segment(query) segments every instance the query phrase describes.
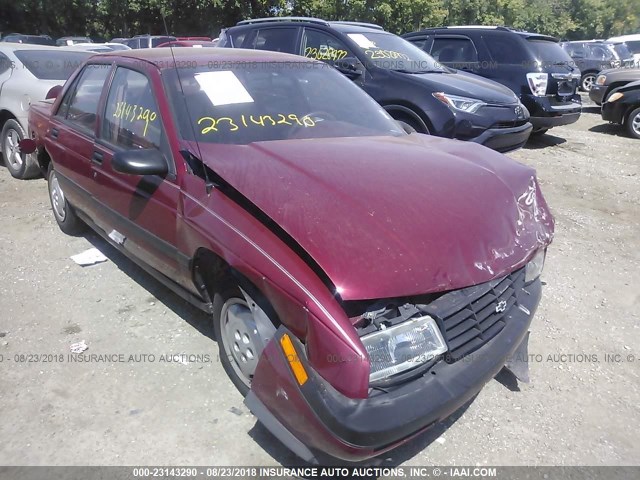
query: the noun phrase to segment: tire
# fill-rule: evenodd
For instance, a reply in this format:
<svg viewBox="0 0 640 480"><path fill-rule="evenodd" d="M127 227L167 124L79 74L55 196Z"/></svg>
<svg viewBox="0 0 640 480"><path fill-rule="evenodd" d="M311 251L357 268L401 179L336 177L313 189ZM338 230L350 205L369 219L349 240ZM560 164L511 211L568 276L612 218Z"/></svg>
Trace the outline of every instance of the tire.
<svg viewBox="0 0 640 480"><path fill-rule="evenodd" d="M629 113L625 121L625 125L627 129L627 131L633 138L640 139L640 106Z"/></svg>
<svg viewBox="0 0 640 480"><path fill-rule="evenodd" d="M425 128L418 124L418 122L410 118L403 116L399 116L393 119L397 120L396 121L405 132L409 134L413 133L417 133L430 134L429 130Z"/></svg>
<svg viewBox="0 0 640 480"><path fill-rule="evenodd" d="M541 136L545 134L546 134L549 129L547 128L540 128L538 129L534 129L531 134L533 136Z"/></svg>
<svg viewBox="0 0 640 480"><path fill-rule="evenodd" d="M24 139L26 135L22 127L16 119L8 119L3 126L0 140L2 153L4 164L12 176L19 179L24 179L35 178L41 174L40 168L36 159L35 154L28 154L20 153L18 142Z"/></svg>
<svg viewBox="0 0 640 480"><path fill-rule="evenodd" d="M213 294L213 326L219 349L219 356L224 369L233 383L243 396L246 396L250 389L252 377L263 349L271 338L263 339L258 332L268 331L274 333L276 329L272 321L264 315L263 320L271 323L262 327L257 326L257 317L247 302L239 287L235 286L231 278L221 283L226 286L224 291Z"/></svg>
<svg viewBox="0 0 640 480"><path fill-rule="evenodd" d="M596 79L596 74L592 73L586 73L581 77L580 84L580 88L585 92L589 92L591 89Z"/></svg>
<svg viewBox="0 0 640 480"><path fill-rule="evenodd" d="M49 196L54 216L59 227L63 232L69 235L77 235L81 233L85 230L86 226L77 216L71 204L67 201L63 191L58 181L52 162L50 162L47 174Z"/></svg>

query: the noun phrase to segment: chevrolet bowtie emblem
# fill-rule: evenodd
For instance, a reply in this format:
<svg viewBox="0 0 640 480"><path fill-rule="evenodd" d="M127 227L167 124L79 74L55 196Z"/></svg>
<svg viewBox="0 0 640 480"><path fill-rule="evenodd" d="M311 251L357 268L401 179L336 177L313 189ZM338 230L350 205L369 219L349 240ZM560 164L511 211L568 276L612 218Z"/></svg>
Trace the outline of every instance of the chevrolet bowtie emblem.
<svg viewBox="0 0 640 480"><path fill-rule="evenodd" d="M507 307L507 302L503 300L501 300L501 301L497 303L495 309L496 313L501 313L505 311Z"/></svg>

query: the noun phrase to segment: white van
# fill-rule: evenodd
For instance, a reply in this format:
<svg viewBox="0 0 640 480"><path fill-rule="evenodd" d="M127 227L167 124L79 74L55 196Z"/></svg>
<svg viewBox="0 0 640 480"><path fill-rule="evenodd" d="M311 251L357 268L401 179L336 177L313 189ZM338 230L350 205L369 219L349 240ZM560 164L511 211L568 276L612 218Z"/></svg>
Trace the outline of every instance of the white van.
<svg viewBox="0 0 640 480"><path fill-rule="evenodd" d="M640 34L635 34L612 37L607 40L613 42L625 42L628 48L634 55L634 62L636 67L640 67Z"/></svg>

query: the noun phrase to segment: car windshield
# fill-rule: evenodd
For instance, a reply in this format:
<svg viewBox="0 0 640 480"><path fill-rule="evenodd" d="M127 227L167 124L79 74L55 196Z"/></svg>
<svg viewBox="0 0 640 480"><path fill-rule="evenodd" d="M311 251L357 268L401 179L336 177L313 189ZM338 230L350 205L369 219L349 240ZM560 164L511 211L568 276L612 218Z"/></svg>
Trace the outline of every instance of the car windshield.
<svg viewBox="0 0 640 480"><path fill-rule="evenodd" d="M15 55L30 72L37 78L43 80L67 80L73 72L93 52L85 52L81 51L75 52L71 51L35 50L16 50Z"/></svg>
<svg viewBox="0 0 640 480"><path fill-rule="evenodd" d="M439 72L448 71L447 67L441 65L432 57L406 40L395 35L383 32L375 33L367 32L363 33L348 33L347 35L365 55L370 63L380 68L408 73Z"/></svg>
<svg viewBox="0 0 640 480"><path fill-rule="evenodd" d="M546 65L573 65L573 61L566 51L555 41L547 40L536 38L527 38L529 44L533 49L536 59Z"/></svg>
<svg viewBox="0 0 640 480"><path fill-rule="evenodd" d="M371 136L398 136L406 134L384 109L352 82L326 64L306 62L220 62L225 64L222 69L202 67L191 69L168 70L164 78L183 138L207 143L244 144L255 142L292 139Z"/></svg>

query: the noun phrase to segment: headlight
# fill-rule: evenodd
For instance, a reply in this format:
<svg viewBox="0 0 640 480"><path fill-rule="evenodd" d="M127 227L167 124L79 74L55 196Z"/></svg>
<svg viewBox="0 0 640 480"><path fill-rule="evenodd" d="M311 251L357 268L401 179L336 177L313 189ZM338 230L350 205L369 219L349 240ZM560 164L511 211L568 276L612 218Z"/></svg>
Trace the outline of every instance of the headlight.
<svg viewBox="0 0 640 480"><path fill-rule="evenodd" d="M469 113L475 113L478 109L487 104L480 100L472 98L458 96L444 93L445 92L434 92L432 95L437 99L444 103L451 108Z"/></svg>
<svg viewBox="0 0 640 480"><path fill-rule="evenodd" d="M409 320L398 325L371 333L361 338L370 359L370 382L414 368L431 360L437 356L447 351L447 347L434 319L429 316L424 316Z"/></svg>
<svg viewBox="0 0 640 480"><path fill-rule="evenodd" d="M527 73L526 75L529 86L531 91L533 95L538 96L543 96L546 94L548 82L548 73Z"/></svg>
<svg viewBox="0 0 640 480"><path fill-rule="evenodd" d="M595 82L598 85L604 85L606 80L606 75L598 75Z"/></svg>
<svg viewBox="0 0 640 480"><path fill-rule="evenodd" d="M525 283L529 283L533 281L539 277L543 269L545 257L545 249L539 250L527 264L525 268Z"/></svg>
<svg viewBox="0 0 640 480"><path fill-rule="evenodd" d="M624 97L624 94L620 92L616 92L612 94L611 94L606 101L607 102L614 102Z"/></svg>

